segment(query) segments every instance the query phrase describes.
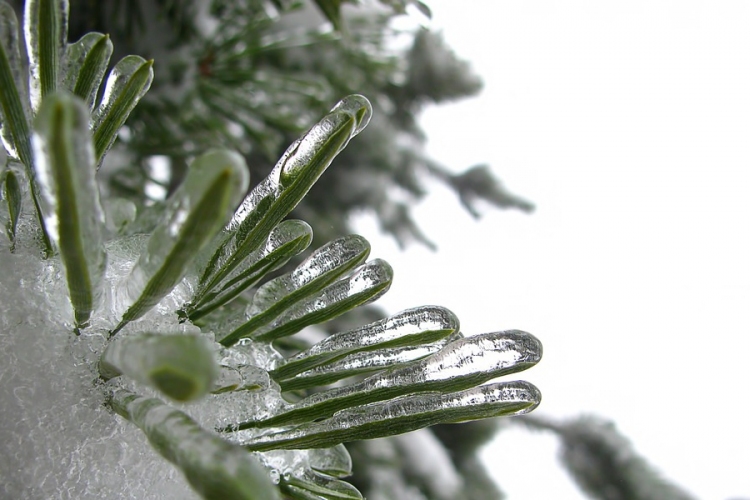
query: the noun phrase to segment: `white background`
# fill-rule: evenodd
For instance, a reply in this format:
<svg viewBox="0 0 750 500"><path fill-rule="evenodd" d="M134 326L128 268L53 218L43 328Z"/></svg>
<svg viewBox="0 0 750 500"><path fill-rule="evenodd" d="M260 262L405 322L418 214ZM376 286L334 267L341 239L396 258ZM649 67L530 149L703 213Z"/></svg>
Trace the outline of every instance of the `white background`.
<svg viewBox="0 0 750 500"><path fill-rule="evenodd" d="M437 254L416 245L401 253L390 238L379 238L376 221L364 215L355 226L373 242L373 256L387 259L395 269L395 284L381 302L390 312L421 304L444 304L460 316L465 334L513 328L531 331L545 343L544 361L519 377L534 382L544 394L538 413L561 419L591 413L613 419L644 456L669 478L703 500L750 496L750 396L750 93L750 1L480 1L431 1L434 24L460 56L469 59L486 84L480 98L426 110L422 123L429 136L428 154L457 171L478 163L489 163L510 190L538 204L534 215L487 209L478 223L460 208L454 194L439 184L430 182L431 195L414 210L419 224L439 246ZM556 441L550 436L517 430L503 432L482 454L511 500L583 498L556 463Z"/></svg>

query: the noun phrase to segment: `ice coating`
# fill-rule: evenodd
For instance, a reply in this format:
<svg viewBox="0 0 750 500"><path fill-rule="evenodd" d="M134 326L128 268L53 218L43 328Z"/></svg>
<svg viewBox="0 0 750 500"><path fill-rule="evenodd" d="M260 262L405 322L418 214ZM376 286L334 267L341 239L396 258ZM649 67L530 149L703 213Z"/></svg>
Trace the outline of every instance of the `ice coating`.
<svg viewBox="0 0 750 500"><path fill-rule="evenodd" d="M325 448L301 450L271 450L257 454L258 459L269 469L273 481L277 484L286 485L292 477L304 478L314 471L322 472L330 477L338 477L352 475L352 464L350 456L343 443L329 448Z"/></svg>
<svg viewBox="0 0 750 500"><path fill-rule="evenodd" d="M321 448L307 451L317 459L311 464L311 468L330 475L338 477L344 477L352 474L352 460L351 456L346 448L343 444L339 444L329 448Z"/></svg>
<svg viewBox="0 0 750 500"><path fill-rule="evenodd" d="M257 330L252 336L259 340L270 340L297 333L304 327L331 319L352 308L375 300L387 292L393 277L393 271L388 263L379 259L375 259L356 269L349 275L333 283L317 294L293 305L268 325ZM235 335L244 328L240 327L229 335Z"/></svg>
<svg viewBox="0 0 750 500"><path fill-rule="evenodd" d="M122 198L110 198L103 206L105 217L105 225L110 237L123 233L124 229L136 219L137 207L132 201Z"/></svg>
<svg viewBox="0 0 750 500"><path fill-rule="evenodd" d="M95 123L99 122L110 112L117 99L124 89L133 74L141 68L147 62L139 56L126 56L117 63L108 75L106 81L101 100L94 113L92 118ZM146 93L149 87L147 85L140 93L140 98Z"/></svg>
<svg viewBox="0 0 750 500"><path fill-rule="evenodd" d="M287 220L276 226L267 239L266 244L251 254L212 290L199 292L193 300L185 309L185 313L193 319L199 317L234 298L245 289L254 284L266 274L284 265L292 257L307 248L312 240L312 230L308 224L299 220ZM196 315L193 311L200 311Z"/></svg>
<svg viewBox="0 0 750 500"><path fill-rule="evenodd" d="M98 186L95 177L95 159L89 129L88 111L78 99L62 94L54 94L47 98L40 110L32 140L37 183L41 196L41 205L45 227L65 266L70 295L78 325L86 325L94 309L100 302L102 294L102 282L106 259L103 245L104 213L100 203Z"/></svg>
<svg viewBox="0 0 750 500"><path fill-rule="evenodd" d="M0 175L0 181L2 184L2 190L0 196L7 206L7 218L5 212L0 212L0 222L4 227L10 243L10 251L15 252L16 236L18 227L23 203L23 189L19 181L19 176L13 168L9 168Z"/></svg>
<svg viewBox="0 0 750 500"><path fill-rule="evenodd" d="M383 402L370 404L338 412L329 418L318 422L309 423L277 432L258 436L246 431L238 431L234 439L251 451L262 451L268 449L300 449L324 447L337 443L400 434L438 423L451 423L496 416L519 415L533 410L541 400L541 394L536 387L526 381L515 381L490 384L448 394L432 392L404 396Z"/></svg>
<svg viewBox="0 0 750 500"><path fill-rule="evenodd" d="M147 245L122 286L122 303L129 306L116 330L128 322L139 318L155 305L181 281L193 259L204 245L219 231L229 217L233 208L244 192L249 181L249 176L243 159L238 154L219 150L205 153L194 161L184 182L168 201L160 222L149 238Z"/></svg>
<svg viewBox="0 0 750 500"><path fill-rule="evenodd" d="M212 348L207 339L199 335L165 334L146 333L126 335L111 342L104 351L99 364L99 371L104 380L124 374L137 381L155 387L171 398L178 401L188 401L200 398L213 388L218 369Z"/></svg>
<svg viewBox="0 0 750 500"><path fill-rule="evenodd" d="M126 390L114 390L111 401L114 410L141 428L157 451L165 458L179 467L185 473L187 481L206 498L249 498L258 497L270 500L280 498L277 488L272 483L266 471L257 458L238 447L201 428L186 414L153 398L142 397Z"/></svg>
<svg viewBox="0 0 750 500"><path fill-rule="evenodd" d="M302 139L297 143L293 154L287 160L282 167L279 179L279 185L284 187L291 184L304 173L308 166L315 161L322 146L332 144L334 149L338 149L332 154L336 154L345 147L355 128L355 122L350 114L342 113L330 113L320 121L311 127Z"/></svg>
<svg viewBox="0 0 750 500"><path fill-rule="evenodd" d="M0 43L7 59L8 65L7 70L18 92L18 99L15 103L17 107L13 112L16 120L25 125L25 133L28 134L29 103L27 97L27 83L24 77L23 64L20 52L20 37L18 23L15 12L9 4L2 2L0 6ZM15 138L7 116L0 120L0 135L3 145L9 156L18 160L25 164L30 162L30 153L28 143L17 146L17 140L28 141L28 136ZM4 92L12 92L12 88L5 88Z"/></svg>
<svg viewBox="0 0 750 500"><path fill-rule="evenodd" d="M372 114L372 106L364 96L358 95L350 95L339 101L329 113L306 133L296 146L294 154L289 156L283 164L279 179L280 186L285 187L295 182L299 176L314 175L320 168L316 166L311 170L310 166L320 162L324 170L334 157L345 148L349 141L366 127Z"/></svg>
<svg viewBox="0 0 750 500"><path fill-rule="evenodd" d="M518 330L509 330L501 332L482 334L462 339L452 343L438 353L422 363L424 381L455 380L466 376L470 371L486 380L509 373L525 370L540 361L542 356L542 344L538 339L529 333Z"/></svg>
<svg viewBox="0 0 750 500"><path fill-rule="evenodd" d="M280 480L281 491L296 497L309 498L310 494L314 495L318 498L333 498L345 500L362 500L363 496L354 486L346 482L316 471L307 469L298 474L294 474L286 476L282 476Z"/></svg>
<svg viewBox="0 0 750 500"><path fill-rule="evenodd" d="M98 91L105 74L113 49L113 45L108 36L100 33L88 33L76 42L67 46L63 63L63 86L86 101L89 111L93 109ZM83 69L90 72L84 75L80 75Z"/></svg>
<svg viewBox="0 0 750 500"><path fill-rule="evenodd" d="M360 351L376 348L394 347L426 342L430 342L458 331L459 327L458 318L448 309L438 306L421 306L402 311L394 315L348 331L333 334L310 348L290 358L277 372L278 378L285 378L304 371L324 362Z"/></svg>
<svg viewBox="0 0 750 500"><path fill-rule="evenodd" d="M263 453L256 454L260 460L271 472L271 476L275 484L279 484L283 477L295 474L300 474L306 469L310 469L312 450L270 450Z"/></svg>
<svg viewBox="0 0 750 500"><path fill-rule="evenodd" d="M200 425L207 429L218 429L231 430L235 428L238 421L242 421L254 418L269 418L286 410L289 406L281 396L281 392L278 386L266 376L265 380L261 377L252 380L246 375L243 381L247 386L242 390L236 390L210 394L197 404L185 408Z"/></svg>
<svg viewBox="0 0 750 500"><path fill-rule="evenodd" d="M437 390L444 392L460 390L481 384L493 378L527 369L541 360L542 350L541 344L533 335L517 330L477 335L452 342L436 353L401 367L395 367L371 376L358 383L313 394L293 405L289 410L266 421L245 423L239 427L266 427L306 421L311 418L320 418L351 407L397 397L410 393Z"/></svg>
<svg viewBox="0 0 750 500"><path fill-rule="evenodd" d="M82 376L73 380L33 381L11 379L12 392L1 388L2 400L16 398L8 404L10 417L23 421L0 432L0 442L8 442L12 453L0 459L0 490L11 498L69 496L73 498L123 498L123 491L135 498L168 498L176 490L178 498L194 498L175 471L159 460L138 433L130 435L108 425L88 427L91 415L80 408L102 410L107 393L117 385L112 406L143 428L155 449L187 471L194 485L201 490L200 480L216 466L234 470L247 455L232 455L217 437L196 427L197 421L206 429L229 426L251 419L267 420L289 412L291 405L281 397L280 388L267 371L278 367L280 355L266 342L239 342L226 349L213 345L227 376L214 387L219 392L196 404L168 407L153 399L153 392L144 387L145 398L127 391L139 392L136 372L150 370L123 353L117 364L134 361L131 377L117 377L101 388L96 367L111 329L134 298L113 291L132 267L138 252L141 259L159 258L161 250L176 267L162 273L163 266L141 276L142 289L135 300L139 304L129 319L142 318L121 331L119 339L135 338L139 332L191 331L210 342L214 333L188 323L177 325L175 311L192 296L193 287L213 283L228 293L240 287L246 256L263 247L271 231L305 193L339 151L369 121L369 103L357 96L344 99L322 122L292 146L276 172L263 185L262 196L250 221L228 239L217 238L216 249L230 248L221 242L240 242L224 262L208 259L206 280L181 278L200 245L180 238L193 213L204 213L193 206L177 212L160 228L165 236L155 248L138 236L105 243L112 258L105 274L106 292L92 324L77 340L71 336L70 305L60 278L63 269L55 258L23 274L18 287L6 286L8 296L32 286L37 294L26 293L24 315L8 324L11 334L26 333L24 321L35 322L36 335L23 338L42 338L57 351L49 355L19 350L30 358L24 374L67 378L72 371L59 368L67 363ZM309 324L320 322L374 299L387 290L393 273L385 262L373 261L277 315L275 324L263 333L265 340L293 333ZM97 155L105 153L120 124L151 82L151 62L135 60L129 80L116 72L127 69L122 61L108 79L105 100L129 99L129 104L121 110L99 108L94 121ZM288 477L279 471L278 483L305 495L305 491L360 498L350 486L326 475L343 473L340 457L323 464L323 456L311 451L272 452L286 464L302 465ZM374 363L404 362L407 349L391 345L388 352L373 350ZM370 430L357 429L357 436L371 436L382 432L383 421L373 421ZM33 469L34 474L6 480L4 471L15 472L24 468ZM156 470L158 484L143 488L137 483ZM78 443L99 440L93 451L81 452ZM98 415L114 425L123 423L106 410ZM25 387L45 387L44 383L55 388L26 394ZM9 358L13 376L18 363L12 351L2 359ZM52 369L39 370L34 364L51 359ZM220 458L205 457L205 450L222 452ZM268 431L256 429L254 433L242 433L255 439ZM356 368L354 354L340 358ZM309 283L321 276L299 277L300 282ZM413 354L434 346L409 347ZM32 434L33 450L15 450L28 445ZM136 461L129 459L130 448L138 451ZM53 334L68 344L47 340ZM109 86L117 77L121 80L119 88ZM107 454L107 445L122 454ZM149 469L128 468L134 462ZM136 356L147 356L147 349ZM326 474L311 473L312 468Z"/></svg>
<svg viewBox="0 0 750 500"><path fill-rule="evenodd" d="M39 109L43 97L55 90L57 84L60 62L67 44L68 13L69 7L67 0L54 0L50 2L44 2L40 0L27 0L25 4L24 19L24 32L29 64L29 89L31 108L35 112Z"/></svg>
<svg viewBox="0 0 750 500"><path fill-rule="evenodd" d="M254 390L267 390L270 386L270 378L267 371L254 365L241 365L222 365L220 368L220 374L216 381L212 392L216 394L231 391Z"/></svg>
<svg viewBox="0 0 750 500"><path fill-rule="evenodd" d="M350 139L365 126L371 113L371 105L364 97L358 96L343 100L342 108L331 112L300 139L294 142L285 152L270 173L268 177L258 184L242 203L225 229L224 234L210 249L210 256L200 280L201 287L211 288L228 274L249 254L259 247L270 232L298 203ZM318 148L313 155L309 149L313 146Z"/></svg>
<svg viewBox="0 0 750 500"><path fill-rule="evenodd" d="M258 289L253 298L252 304L248 311L251 316L258 315L283 299L290 302L293 298L303 296L309 290L314 291L320 289L348 270L363 262L369 254L370 246L366 239L358 235L351 235L331 241L317 250L291 272L269 281Z"/></svg>
<svg viewBox="0 0 750 500"><path fill-rule="evenodd" d="M120 128L136 105L149 89L153 79L152 61L147 61L138 56L130 55L120 60L109 73L107 77L101 101L92 114L91 121L94 132L94 143L98 164L112 145Z"/></svg>
<svg viewBox="0 0 750 500"><path fill-rule="evenodd" d="M302 372L288 379L277 379L283 390L291 390L329 384L341 379L355 375L359 375L411 362L426 357L439 351L449 342L456 339L448 337L436 342L413 346L399 347L357 352L347 355L340 359L313 368Z"/></svg>

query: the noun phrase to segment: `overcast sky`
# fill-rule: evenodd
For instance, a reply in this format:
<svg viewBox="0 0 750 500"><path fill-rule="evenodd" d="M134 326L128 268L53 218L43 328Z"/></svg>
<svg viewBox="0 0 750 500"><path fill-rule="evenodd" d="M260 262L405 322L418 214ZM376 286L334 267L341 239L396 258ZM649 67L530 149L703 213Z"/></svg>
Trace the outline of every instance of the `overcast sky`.
<svg viewBox="0 0 750 500"><path fill-rule="evenodd" d="M474 0L470 2L431 1L434 23L458 54L469 59L486 84L480 98L427 110L422 123L429 136L428 153L457 171L478 163L489 163L510 190L535 202L538 210L532 215L487 209L478 223L461 209L454 194L437 183L430 183L431 195L414 210L419 224L439 246L437 254L416 245L401 253L389 238L378 238L375 220L363 216L356 227L373 242L373 255L388 260L395 269L395 284L381 302L391 312L422 304L444 304L460 316L465 334L513 328L531 331L545 343L545 357L538 366L519 376L540 386L544 399L538 413L561 418L590 413L613 419L640 452L670 478L704 500L750 497L750 390L750 195L750 1L510 1ZM556 464L554 438L516 431L502 434L484 453L510 500L583 499Z"/></svg>

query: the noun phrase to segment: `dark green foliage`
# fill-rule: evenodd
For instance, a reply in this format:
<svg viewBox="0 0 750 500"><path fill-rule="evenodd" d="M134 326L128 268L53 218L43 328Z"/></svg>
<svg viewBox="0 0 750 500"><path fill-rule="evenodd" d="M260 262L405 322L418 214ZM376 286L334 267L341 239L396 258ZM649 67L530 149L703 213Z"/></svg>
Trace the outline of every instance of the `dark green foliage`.
<svg viewBox="0 0 750 500"><path fill-rule="evenodd" d="M187 158L209 147L226 146L240 151L247 157L252 179L263 179L285 148L341 96L358 93L371 97L375 116L364 140L356 150L345 150L338 159L339 167L325 176L292 213L315 227L316 245L350 232L348 214L362 210L376 213L383 231L392 235L402 246L414 241L433 247L411 216L409 205L427 194L421 179L433 175L455 189L463 204L476 215L469 202L484 198L499 207L528 210L532 205L509 194L485 169L481 185L472 181L473 175L449 173L464 165L443 166L423 154L424 135L416 119L425 106L473 96L481 89L481 80L446 46L439 35L424 29L412 34L413 46L403 51L390 48L389 40L395 32L388 22L411 5L429 16L429 8L416 0L390 0L365 7L338 1L301 2L257 0L211 2L211 8L201 11L194 0L169 1L87 2L73 2L71 16L73 37L92 30L111 34L117 57L132 52L157 60L154 88L135 111L129 125L135 133L129 149L136 154L133 168L118 171L113 178L114 193L138 199L151 176L145 160L154 153L171 156L172 174L170 189L180 184ZM407 193L410 200L394 201L394 189ZM221 30L210 27L214 20Z"/></svg>

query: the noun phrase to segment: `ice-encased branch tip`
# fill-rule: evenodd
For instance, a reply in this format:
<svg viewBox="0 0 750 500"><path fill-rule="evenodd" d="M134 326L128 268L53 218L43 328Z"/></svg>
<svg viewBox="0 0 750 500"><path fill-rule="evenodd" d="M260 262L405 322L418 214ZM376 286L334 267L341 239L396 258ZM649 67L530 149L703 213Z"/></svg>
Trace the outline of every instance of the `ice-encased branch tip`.
<svg viewBox="0 0 750 500"><path fill-rule="evenodd" d="M252 451L262 451L274 449L300 449L326 447L338 443L377 438L400 434L441 423L455 423L493 417L525 414L537 407L541 400L541 394L535 386L524 381L494 383L448 394L436 392L414 394L341 411L322 421L305 423L298 426L259 436L247 431L237 431L232 439Z"/></svg>
<svg viewBox="0 0 750 500"><path fill-rule="evenodd" d="M242 157L233 151L215 150L200 156L193 162L183 183L168 201L159 223L151 235L144 250L121 287L124 297L130 304L117 327L110 334L115 335L126 323L139 318L154 306L182 280L189 267L201 250L221 229L229 219L237 204L246 191L249 180L249 172Z"/></svg>
<svg viewBox="0 0 750 500"><path fill-rule="evenodd" d="M101 377L106 380L122 375L157 389L170 398L180 402L197 400L212 390L218 374L219 368L214 356L214 351L206 339L198 335L141 333L128 335L111 341L99 360L99 372Z"/></svg>
<svg viewBox="0 0 750 500"><path fill-rule="evenodd" d="M445 393L468 390L501 376L525 370L539 362L542 355L542 344L531 334L517 330L511 330L482 334L459 339L446 345L436 352L426 357L384 370L353 384L314 393L289 406L283 411L264 419L243 421L223 430L228 431L240 429L278 427L303 423L328 418L339 412L419 393L439 392Z"/></svg>
<svg viewBox="0 0 750 500"><path fill-rule="evenodd" d="M45 97L36 117L32 142L37 184L41 195L40 202L45 228L54 246L59 252L65 271L71 304L74 310L76 327L85 327L101 298L106 256L103 243L104 214L100 203L98 185L95 178L95 162L89 124L89 113L82 101L76 97L64 92L56 92Z"/></svg>
<svg viewBox="0 0 750 500"><path fill-rule="evenodd" d="M355 95L345 98L305 134L288 148L266 179L260 182L245 198L229 223L220 242L212 247L199 281L199 293L214 288L264 242L273 228L292 211L334 159L355 135L368 124L372 111L371 103L363 96Z"/></svg>

